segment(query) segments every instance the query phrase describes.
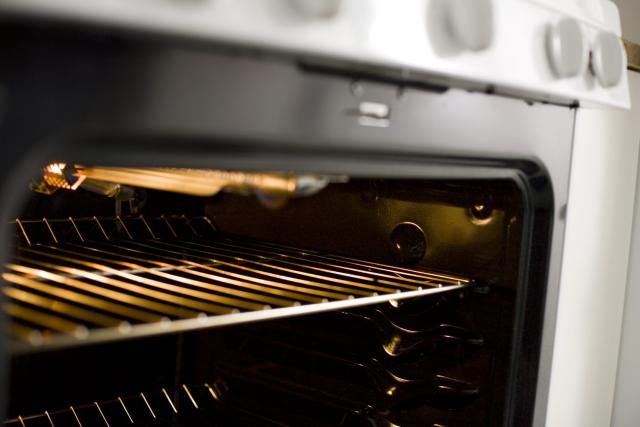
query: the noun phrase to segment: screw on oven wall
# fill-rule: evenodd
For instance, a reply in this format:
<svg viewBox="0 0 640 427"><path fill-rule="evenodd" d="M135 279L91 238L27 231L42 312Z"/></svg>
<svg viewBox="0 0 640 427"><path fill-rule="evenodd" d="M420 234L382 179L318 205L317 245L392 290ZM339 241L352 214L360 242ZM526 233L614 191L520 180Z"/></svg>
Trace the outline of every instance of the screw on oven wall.
<svg viewBox="0 0 640 427"><path fill-rule="evenodd" d="M427 244L425 234L421 227L414 223L408 222L404 222L397 225L390 234L391 252L397 263L403 265L419 263L425 257Z"/></svg>
<svg viewBox="0 0 640 427"><path fill-rule="evenodd" d="M492 221L492 217L494 210L492 201L490 197L487 197L480 200L474 201L468 210L468 213L471 219L471 222L477 225L482 225L487 224Z"/></svg>

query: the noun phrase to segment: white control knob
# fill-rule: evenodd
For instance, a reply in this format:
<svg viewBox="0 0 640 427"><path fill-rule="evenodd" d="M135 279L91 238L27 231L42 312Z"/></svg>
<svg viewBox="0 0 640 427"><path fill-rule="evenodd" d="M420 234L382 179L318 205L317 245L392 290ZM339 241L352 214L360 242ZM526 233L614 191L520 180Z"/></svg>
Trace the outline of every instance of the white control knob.
<svg viewBox="0 0 640 427"><path fill-rule="evenodd" d="M621 42L615 34L602 32L598 35L594 43L592 52L591 65L592 70L600 84L604 87L611 87L617 85L621 79L625 66L625 56Z"/></svg>
<svg viewBox="0 0 640 427"><path fill-rule="evenodd" d="M341 0L290 0L295 9L302 15L307 18L328 18L333 16L337 13L340 6Z"/></svg>
<svg viewBox="0 0 640 427"><path fill-rule="evenodd" d="M492 0L446 0L446 16L447 22L451 35L460 46L464 49L476 51L487 48L491 43L493 36L493 9Z"/></svg>
<svg viewBox="0 0 640 427"><path fill-rule="evenodd" d="M551 66L557 78L568 78L577 76L583 71L588 61L588 47L583 33L577 21L573 19L563 19L554 26L549 27L547 34L547 54Z"/></svg>

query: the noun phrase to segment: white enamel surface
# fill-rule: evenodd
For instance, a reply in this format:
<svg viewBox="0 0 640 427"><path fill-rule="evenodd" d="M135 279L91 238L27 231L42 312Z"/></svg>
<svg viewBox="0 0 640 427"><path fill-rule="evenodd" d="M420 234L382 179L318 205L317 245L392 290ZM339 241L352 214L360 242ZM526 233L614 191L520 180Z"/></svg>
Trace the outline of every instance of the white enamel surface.
<svg viewBox="0 0 640 427"><path fill-rule="evenodd" d="M625 305L618 367L615 393L614 406L611 425L615 427L636 427L640 419L640 407L638 403L640 394L640 249L640 207L639 203L640 195L636 188L636 205L630 257L629 273L625 298Z"/></svg>
<svg viewBox="0 0 640 427"><path fill-rule="evenodd" d="M577 114L563 260L546 425L552 427L598 427L610 425L613 403L632 226L640 134L640 74L628 73L635 107L630 111L579 110Z"/></svg>
<svg viewBox="0 0 640 427"><path fill-rule="evenodd" d="M579 21L590 43L600 31L621 34L616 6L608 0L494 0L493 39L490 47L476 52L461 50L453 46L445 25L443 15L447 0L343 0L334 16L319 18L302 16L288 0L0 0L1 9L94 21L207 39L226 41L377 66L383 66L409 73L426 73L435 81L454 86L483 89L491 85L497 92L520 97L569 103L579 101L585 105L629 106L626 78L613 88L601 88L587 69L580 75L570 79L556 79L551 71L545 51L544 34L547 26L569 15Z"/></svg>
<svg viewBox="0 0 640 427"><path fill-rule="evenodd" d="M609 0L529 0L531 1L568 15L575 16L579 16L583 22L587 22L604 30L610 31L620 35L619 13L614 3Z"/></svg>
<svg viewBox="0 0 640 427"><path fill-rule="evenodd" d="M636 197L631 248L630 252L628 278L625 299L624 313L615 394L613 414L611 423L612 427L636 427L640 422L640 286L640 185L636 184ZM630 132L628 137L630 142L640 140L640 133L635 125L634 131ZM640 79L640 74L634 74L634 78L630 80L633 88L637 88L635 82ZM640 95L636 89L634 100L636 102L640 102ZM640 181L640 174L637 179Z"/></svg>

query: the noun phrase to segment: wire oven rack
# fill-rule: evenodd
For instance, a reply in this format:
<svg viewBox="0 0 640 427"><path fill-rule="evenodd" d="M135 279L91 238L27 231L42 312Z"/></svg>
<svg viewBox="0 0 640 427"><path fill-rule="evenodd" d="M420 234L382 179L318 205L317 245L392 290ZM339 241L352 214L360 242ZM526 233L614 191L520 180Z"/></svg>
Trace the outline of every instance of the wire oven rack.
<svg viewBox="0 0 640 427"><path fill-rule="evenodd" d="M142 216L120 217L104 217L28 220L14 220L18 244L13 258L2 275L4 280L5 310L11 320L9 330L13 352L18 352L166 333L309 313L401 299L454 290L472 284L469 278L377 263L228 235L218 232L207 217L165 216L149 218Z"/></svg>
<svg viewBox="0 0 640 427"><path fill-rule="evenodd" d="M110 400L70 406L64 409L60 409L27 416L19 416L5 421L1 424L8 427L28 427L32 425L45 425L53 427L74 425L83 427L88 426L152 425L161 426L175 425L171 420L184 415L193 416L200 412L204 414L211 411L220 401L223 386L217 382L197 384L182 384L180 388L172 389L163 388L115 398Z"/></svg>
<svg viewBox="0 0 640 427"><path fill-rule="evenodd" d="M118 396L109 400L96 401L33 414L26 416L19 415L0 424L7 427L34 427L38 426L57 427L84 427L149 426L161 427L225 425L230 417L232 425L290 425L291 420L295 420L293 425L335 425L317 420L317 414L311 413L302 417L298 414L284 413L269 407L266 411L263 402L252 402L229 397L229 386L224 379L215 379L214 381L154 389L127 395ZM338 421L347 418L357 418L375 422L375 425L393 425L386 418L388 414L379 414L373 411L345 407L325 406L332 414L322 414ZM287 390L284 394L286 400L298 398L293 391ZM282 423L283 415L288 422Z"/></svg>

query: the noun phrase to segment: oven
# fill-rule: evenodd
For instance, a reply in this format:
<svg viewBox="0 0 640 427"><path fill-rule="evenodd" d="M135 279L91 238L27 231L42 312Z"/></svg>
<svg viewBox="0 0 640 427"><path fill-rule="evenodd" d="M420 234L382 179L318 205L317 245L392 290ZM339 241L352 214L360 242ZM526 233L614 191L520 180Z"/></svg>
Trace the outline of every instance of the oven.
<svg viewBox="0 0 640 427"><path fill-rule="evenodd" d="M5 63L0 70L2 162L2 319L6 336L0 341L2 405L7 426L298 426L528 425L543 421L551 372L548 343L552 340L560 273L576 100L559 89L548 97L508 85L460 84L438 76L333 59L319 53L304 55L197 38L72 19L34 19L10 12L0 30Z"/></svg>

